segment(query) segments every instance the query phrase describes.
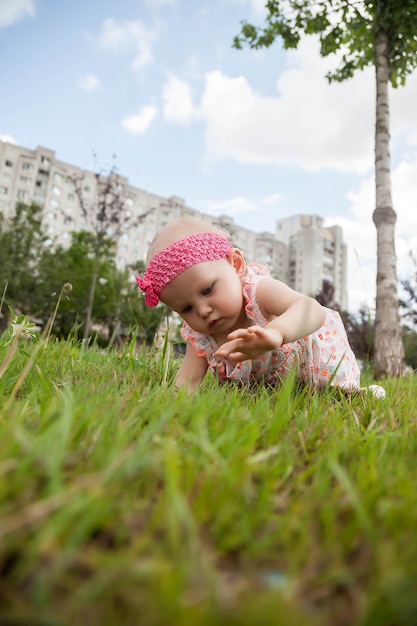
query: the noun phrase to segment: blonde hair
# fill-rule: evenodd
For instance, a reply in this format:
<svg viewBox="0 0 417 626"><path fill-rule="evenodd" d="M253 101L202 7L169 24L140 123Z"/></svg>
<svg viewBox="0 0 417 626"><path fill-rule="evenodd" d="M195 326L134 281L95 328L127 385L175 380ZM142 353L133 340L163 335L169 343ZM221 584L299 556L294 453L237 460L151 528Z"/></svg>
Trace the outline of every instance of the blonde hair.
<svg viewBox="0 0 417 626"><path fill-rule="evenodd" d="M202 219L190 217L183 217L170 223L163 227L157 232L150 245L147 253L146 260L147 265L157 254L170 245L186 237L197 234L208 233L216 233L222 235L230 240L230 233Z"/></svg>

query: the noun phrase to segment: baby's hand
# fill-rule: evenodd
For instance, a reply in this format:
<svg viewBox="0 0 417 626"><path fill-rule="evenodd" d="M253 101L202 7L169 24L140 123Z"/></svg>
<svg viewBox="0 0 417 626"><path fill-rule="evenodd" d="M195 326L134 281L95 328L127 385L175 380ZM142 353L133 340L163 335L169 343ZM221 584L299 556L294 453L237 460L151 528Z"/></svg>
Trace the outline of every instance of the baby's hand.
<svg viewBox="0 0 417 626"><path fill-rule="evenodd" d="M228 359L232 362L238 362L259 357L273 349L281 346L283 342L283 337L279 331L275 329L262 328L258 326L252 326L246 329L238 329L232 332L228 336L228 340L216 351L215 356L223 357Z"/></svg>

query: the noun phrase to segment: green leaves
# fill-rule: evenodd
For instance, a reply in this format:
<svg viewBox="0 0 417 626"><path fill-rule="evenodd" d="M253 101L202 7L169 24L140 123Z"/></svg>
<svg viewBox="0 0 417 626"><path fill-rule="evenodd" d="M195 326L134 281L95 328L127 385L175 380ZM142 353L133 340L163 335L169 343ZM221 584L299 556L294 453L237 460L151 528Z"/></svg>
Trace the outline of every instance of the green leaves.
<svg viewBox="0 0 417 626"><path fill-rule="evenodd" d="M33 338L38 337L39 334L35 323L31 323L28 316L23 314L17 315L12 307L8 306L10 313L11 319L6 333L0 337L0 345L4 347L9 346L16 337Z"/></svg>
<svg viewBox="0 0 417 626"><path fill-rule="evenodd" d="M352 77L355 72L375 63L375 44L377 32L382 29L388 34L389 61L391 70L390 79L392 86L404 85L407 77L417 66L417 3L413 0L404 1L400 4L394 0L381 0L377 3L365 0L353 3L348 0L323 0L319 2L312 0L274 0L267 3L266 7L268 12L263 26L258 27L244 21L239 35L234 38L234 47L241 49L245 43L255 49L272 46L276 39L280 39L285 49L296 48L304 35L319 35L322 57L341 52L341 61L336 70L328 75L328 80L343 81Z"/></svg>

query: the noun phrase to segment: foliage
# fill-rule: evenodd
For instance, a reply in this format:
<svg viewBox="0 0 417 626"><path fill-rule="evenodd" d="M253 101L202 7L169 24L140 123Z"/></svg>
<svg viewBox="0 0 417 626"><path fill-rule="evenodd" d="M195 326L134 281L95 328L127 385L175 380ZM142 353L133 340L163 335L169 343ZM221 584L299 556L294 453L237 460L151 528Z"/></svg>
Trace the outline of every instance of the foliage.
<svg viewBox="0 0 417 626"><path fill-rule="evenodd" d="M405 278L400 281L402 288L402 297L400 300L400 307L402 311L402 316L405 321L404 334L404 345L406 360L407 364L417 371L417 334L416 330L417 324L417 261L414 254L410 251L410 256L414 266L414 274L408 278Z"/></svg>
<svg viewBox="0 0 417 626"><path fill-rule="evenodd" d="M406 327L404 327L403 337L404 341L404 347L405 351L406 363L415 371L417 371L417 332L413 329Z"/></svg>
<svg viewBox="0 0 417 626"><path fill-rule="evenodd" d="M18 352L0 381L0 537L0 622L7 624L87 624L94 626L133 625L276 626L412 626L416 614L417 556L416 428L417 393L415 377L384 381L389 396L383 402L367 395L349 397L335 392L311 393L294 387L289 379L280 390L218 387L210 380L192 397L170 386L178 364L151 350L136 352L133 342L121 351L105 351L75 343L52 341L38 353L18 395L12 398L13 385L29 358ZM0 364L9 348L0 346Z"/></svg>
<svg viewBox="0 0 417 626"><path fill-rule="evenodd" d="M83 323L85 311L88 305L90 288L96 261L94 249L96 244L94 234L84 231L72 233L72 245L67 249L60 247L46 252L39 266L38 290L32 305L32 312L46 322L55 304L63 284L68 283L72 286L71 293L67 293L60 304L52 331L57 337L65 338ZM165 312L164 308L160 307L151 311L143 304L143 298L139 297L136 283L132 277L132 269L118 270L114 264L113 242L107 238L101 240L101 254L97 270L97 282L92 312L92 320L96 326L100 326L107 331L108 338L103 340L106 344L116 332L116 342L120 341L121 335L128 336L134 327L141 340L151 343L157 328Z"/></svg>
<svg viewBox="0 0 417 626"><path fill-rule="evenodd" d="M336 310L340 310L340 306L334 301L335 289L334 284L325 278L322 282L322 290L315 295L315 299L323 306Z"/></svg>
<svg viewBox="0 0 417 626"><path fill-rule="evenodd" d="M41 222L41 209L37 204L26 205L18 202L14 216L6 220L0 212L0 285L2 293L5 285L7 285L6 300L15 308L21 310L30 310L33 299L36 295L36 275L37 267L45 251L46 236L43 232Z"/></svg>
<svg viewBox="0 0 417 626"><path fill-rule="evenodd" d="M120 313L120 319L125 328L134 324L135 329L138 329L139 337L146 344L151 345L155 337L155 335L163 319L169 317L170 313L170 309L161 303L156 307L146 307L144 298L138 294L138 290L136 280L130 280L125 292L124 305ZM145 263L141 261L136 264L129 266L126 271L126 275L135 276L138 274L143 274L145 270Z"/></svg>
<svg viewBox="0 0 417 626"><path fill-rule="evenodd" d="M326 57L330 54L341 53L340 64L335 71L328 74L328 80L343 81L353 76L355 72L375 63L375 42L377 29L381 28L388 33L388 48L390 63L390 81L394 87L405 84L406 78L417 66L417 38L415 34L415 25L417 21L417 3L413 0L404 0L400 3L396 0L366 0L352 3L348 0L323 0L319 2L312 0L269 0L266 5L268 10L265 27L258 27L243 21L240 35L234 38L234 47L241 48L244 42L254 49L271 46L278 37L282 38L285 49L296 48L303 36L316 34L319 38L321 55Z"/></svg>
<svg viewBox="0 0 417 626"><path fill-rule="evenodd" d="M71 178L72 183L79 202L82 217L91 230L93 249L93 269L90 280L89 296L85 310L85 314L83 335L85 340L89 337L91 329L94 305L96 295L99 267L106 254L109 241L116 242L124 231L139 224L148 214L150 210L138 216L133 216L125 196L124 185L116 172L114 165L106 176L101 173L96 173L96 191L90 198L84 194L84 174Z"/></svg>
<svg viewBox="0 0 417 626"><path fill-rule="evenodd" d="M81 323L88 300L89 289L93 268L93 236L89 233L82 231L73 234L72 243L67 250L60 246L55 249L49 249L44 255L39 265L39 277L37 283L37 292L32 304L32 313L46 322L52 310L64 283L70 283L72 287L71 294L63 299L56 319L55 332L62 337L67 336L75 327ZM106 243L107 249L106 259L102 261L99 268L100 276L106 277L112 270L114 264L111 256L110 245ZM100 321L105 317L106 305L96 308ZM105 303L105 285L103 285L103 300ZM112 306L109 301L108 306Z"/></svg>
<svg viewBox="0 0 417 626"><path fill-rule="evenodd" d="M374 354L375 320L371 318L370 314L365 308L361 308L358 313L354 314L344 311L341 312L341 316L344 323L351 347L357 358L367 364L372 362Z"/></svg>
<svg viewBox="0 0 417 626"><path fill-rule="evenodd" d="M29 320L28 316L23 314L17 315L16 314L12 307L9 306L10 316L10 321L7 330L0 338L0 345L4 347L11 345L13 341L21 336L34 339L37 335L36 324L35 324Z"/></svg>
<svg viewBox="0 0 417 626"><path fill-rule="evenodd" d="M92 312L92 322L107 331L110 338L117 342L124 336L135 332L140 340L151 344L161 319L166 315L166 308L161 306L151 310L144 306L143 298L139 297L134 277L135 271L143 271L143 264L121 270L116 268L114 258L114 241L104 235L100 241L100 256L96 258L97 241L94 233L83 231L72 233L72 241L69 248L47 246L41 223L41 208L34 204L30 205L18 204L15 215L7 221L0 217L0 285L2 292L0 311L3 328L7 328L8 306L17 311L28 311L32 318L45 325L52 314L60 296L63 285L71 285L62 295L51 332L63 339L82 326L88 305L93 273L97 271L97 283Z"/></svg>
<svg viewBox="0 0 417 626"><path fill-rule="evenodd" d="M417 261L413 253L409 253L414 266L415 271L414 275L409 278L403 279L400 282L403 289L403 296L400 301L400 306L403 311L403 317L415 326L417 323Z"/></svg>

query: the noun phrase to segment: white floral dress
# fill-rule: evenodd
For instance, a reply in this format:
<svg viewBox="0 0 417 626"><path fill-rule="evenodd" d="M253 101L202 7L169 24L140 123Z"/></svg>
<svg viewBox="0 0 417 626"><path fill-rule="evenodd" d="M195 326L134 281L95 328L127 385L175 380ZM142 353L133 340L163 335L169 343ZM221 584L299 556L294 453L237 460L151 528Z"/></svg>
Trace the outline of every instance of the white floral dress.
<svg viewBox="0 0 417 626"><path fill-rule="evenodd" d="M212 336L196 332L184 322L181 332L182 337L192 345L197 355L206 357L210 372L222 383L233 381L249 385L261 382L268 385L278 385L287 374L295 369L297 380L303 383L312 383L320 388L329 385L342 388L347 391L360 390L360 371L354 354L351 348L340 316L336 311L326 308L326 318L322 327L314 333L296 341L284 344L280 347L269 352L261 357L236 364L214 355L219 346ZM267 269L251 262L247 267L243 288L243 294L246 301L245 311L251 325L266 326L267 321L262 314L256 299L256 289L259 282L270 275Z"/></svg>

